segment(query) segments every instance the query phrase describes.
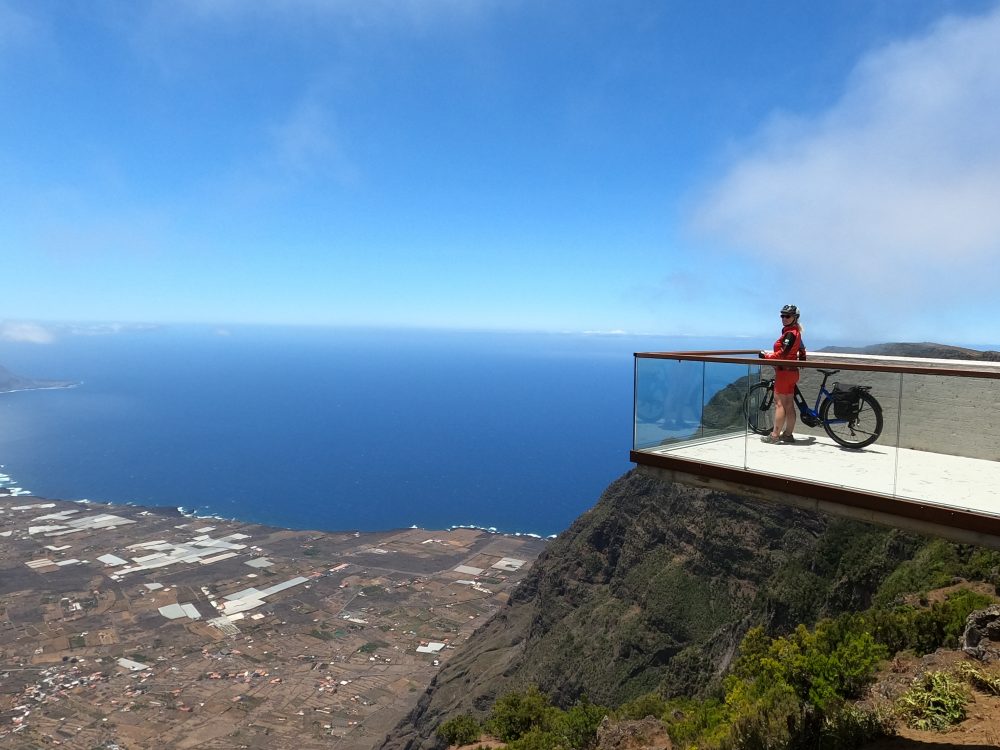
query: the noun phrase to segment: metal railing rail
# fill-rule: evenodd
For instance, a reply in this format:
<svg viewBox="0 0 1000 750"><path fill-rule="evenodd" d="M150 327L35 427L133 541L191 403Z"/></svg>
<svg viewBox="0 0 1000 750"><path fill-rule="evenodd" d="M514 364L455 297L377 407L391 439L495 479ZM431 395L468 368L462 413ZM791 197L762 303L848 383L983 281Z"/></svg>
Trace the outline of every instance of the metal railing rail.
<svg viewBox="0 0 1000 750"><path fill-rule="evenodd" d="M1000 379L1000 363L956 360L936 360L949 365L904 365L849 362L841 360L871 355L836 354L825 352L821 355L811 355L808 361L764 359L757 356L760 350L720 350L715 351L659 352L634 352L635 359L659 359L769 366L780 363L782 367L793 367L807 369L837 369L924 375ZM886 357L898 361L914 358ZM754 355L752 358L738 355Z"/></svg>

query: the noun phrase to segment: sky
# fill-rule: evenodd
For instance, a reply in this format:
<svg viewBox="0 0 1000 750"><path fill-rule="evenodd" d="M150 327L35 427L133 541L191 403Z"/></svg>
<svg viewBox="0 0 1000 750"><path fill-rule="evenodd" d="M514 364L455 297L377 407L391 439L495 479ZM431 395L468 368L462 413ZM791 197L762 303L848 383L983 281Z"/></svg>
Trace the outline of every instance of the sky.
<svg viewBox="0 0 1000 750"><path fill-rule="evenodd" d="M287 324L746 336L777 333L779 307L797 303L808 334L849 343L898 340L1000 343L1000 308L993 303L1000 265L1000 1L988 0L614 0L0 0L0 261L5 284L0 305L0 338L45 341L52 322Z"/></svg>

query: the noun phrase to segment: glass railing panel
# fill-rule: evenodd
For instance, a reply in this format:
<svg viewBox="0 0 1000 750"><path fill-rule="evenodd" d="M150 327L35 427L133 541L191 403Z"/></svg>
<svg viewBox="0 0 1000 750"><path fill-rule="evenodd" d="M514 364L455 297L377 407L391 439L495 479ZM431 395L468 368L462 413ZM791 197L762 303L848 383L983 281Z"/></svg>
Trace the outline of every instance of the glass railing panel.
<svg viewBox="0 0 1000 750"><path fill-rule="evenodd" d="M745 446L746 424L743 407L748 385L751 381L750 370L747 364L711 362L705 362L702 384L700 430L693 438L665 446L659 452L678 458L703 463L727 466L741 469L745 468Z"/></svg>
<svg viewBox="0 0 1000 750"><path fill-rule="evenodd" d="M704 388L702 412L703 436L707 438L720 437L743 436L746 430L746 420L744 412L744 403L749 385L759 380L759 368L740 364L713 362L705 362ZM749 374L752 368L754 375Z"/></svg>
<svg viewBox="0 0 1000 750"><path fill-rule="evenodd" d="M902 413L899 432L900 449L897 464L896 496L929 503L1000 515L1000 380L986 378L905 374L902 378Z"/></svg>
<svg viewBox="0 0 1000 750"><path fill-rule="evenodd" d="M743 415L743 404L749 380L749 367L745 364L636 358L635 449L671 455L679 458L744 468L746 419Z"/></svg>
<svg viewBox="0 0 1000 750"><path fill-rule="evenodd" d="M636 375L634 421L634 449L647 450L700 438L702 429L701 421L702 399L705 363L700 361L676 360L636 357Z"/></svg>
<svg viewBox="0 0 1000 750"><path fill-rule="evenodd" d="M746 469L867 492L891 495L894 487L896 456L896 428L899 403L899 374L858 370L842 370L828 377L815 368L801 368L794 434L797 442L789 444L768 444L761 441L761 435L747 435ZM882 427L876 439L868 445L860 446L871 432L874 421L874 407L867 402L856 420L838 419L831 406L823 406L837 383L871 386L869 392L882 411ZM774 367L762 366L761 378L774 379ZM832 365L827 370L839 369ZM826 423L820 418L825 415Z"/></svg>
<svg viewBox="0 0 1000 750"><path fill-rule="evenodd" d="M702 439L696 444L685 449L683 457L710 463L744 469L745 463L747 422L744 405L749 387L759 380L759 367L744 364L706 362L702 414Z"/></svg>

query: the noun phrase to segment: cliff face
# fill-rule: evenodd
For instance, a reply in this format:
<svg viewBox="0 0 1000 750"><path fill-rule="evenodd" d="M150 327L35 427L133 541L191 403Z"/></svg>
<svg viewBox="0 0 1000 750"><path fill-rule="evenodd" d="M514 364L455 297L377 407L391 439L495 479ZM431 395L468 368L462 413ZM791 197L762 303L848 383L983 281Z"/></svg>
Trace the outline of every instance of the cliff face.
<svg viewBox="0 0 1000 750"><path fill-rule="evenodd" d="M633 470L609 486L597 505L550 545L502 611L481 628L445 666L406 720L391 733L382 747L415 749L438 746L433 730L447 717L465 711L483 715L499 695L534 683L564 706L585 695L594 702L612 706L657 688L669 695L695 695L727 668L745 631L760 623L779 631L826 614L866 607L880 582L918 547L920 539L894 531L661 481Z"/></svg>

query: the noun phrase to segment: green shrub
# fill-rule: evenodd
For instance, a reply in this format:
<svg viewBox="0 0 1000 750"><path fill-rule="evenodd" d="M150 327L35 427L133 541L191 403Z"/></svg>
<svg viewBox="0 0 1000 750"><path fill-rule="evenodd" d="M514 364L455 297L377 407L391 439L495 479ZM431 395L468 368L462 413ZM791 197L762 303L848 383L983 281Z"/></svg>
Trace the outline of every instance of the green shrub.
<svg viewBox="0 0 1000 750"><path fill-rule="evenodd" d="M918 637L915 628L915 610L911 607L899 607L894 610L874 610L867 612L864 616L868 625L868 630L876 641L885 645L891 655L912 647Z"/></svg>
<svg viewBox="0 0 1000 750"><path fill-rule="evenodd" d="M547 696L533 686L523 693L508 693L496 701L486 723L486 729L494 736L507 743L510 750L581 750L594 744L598 727L603 719L609 712L605 707L591 703L584 699L565 711L552 706Z"/></svg>
<svg viewBox="0 0 1000 750"><path fill-rule="evenodd" d="M558 710L551 705L549 698L540 692L536 686L532 686L524 693L512 692L504 695L496 701L486 723L487 730L494 736L504 742L511 743L533 729L544 732L552 731Z"/></svg>
<svg viewBox="0 0 1000 750"><path fill-rule="evenodd" d="M818 746L819 750L840 750L860 747L883 737L892 736L896 733L894 719L891 712L879 710L868 710L850 706L825 718L821 728Z"/></svg>
<svg viewBox="0 0 1000 750"><path fill-rule="evenodd" d="M507 744L507 750L575 750L572 746L567 744L561 736L553 732L549 732L536 729L532 729L527 732L517 739Z"/></svg>
<svg viewBox="0 0 1000 750"><path fill-rule="evenodd" d="M928 609L913 612L913 628L915 632L915 639L911 646L919 655L930 653L942 646L953 648L958 645L958 640L964 630L966 619L975 610L984 608L993 602L992 598L967 589L961 589L948 596L944 602L934 604Z"/></svg>
<svg viewBox="0 0 1000 750"><path fill-rule="evenodd" d="M821 710L837 707L846 698L857 697L874 676L880 661L888 656L888 650L863 629L864 621L843 616L836 621L823 620L812 631L801 625L792 633L782 638L768 639L759 628L751 630L745 638L731 678L727 684L727 704L737 700L751 700L777 689L790 690L801 700Z"/></svg>
<svg viewBox="0 0 1000 750"><path fill-rule="evenodd" d="M482 728L479 722L469 714L463 714L446 721L437 728L437 735L449 745L466 745L477 741L482 733Z"/></svg>
<svg viewBox="0 0 1000 750"><path fill-rule="evenodd" d="M783 750L807 743L802 740L816 732L809 729L816 724L817 718L814 711L800 700L785 686L777 686L754 699L730 706L731 714L727 730L717 745L722 750Z"/></svg>
<svg viewBox="0 0 1000 750"><path fill-rule="evenodd" d="M557 716L555 724L555 732L566 740L569 747L578 749L586 747L592 744L596 737L598 727L609 712L605 707L583 700L564 712L560 712Z"/></svg>
<svg viewBox="0 0 1000 750"><path fill-rule="evenodd" d="M975 546L955 544L936 538L926 543L911 560L904 562L884 580L875 598L876 605L886 606L906 595L914 593L923 593L948 584L955 578L987 581L995 586L1000 585L1000 551L983 549Z"/></svg>
<svg viewBox="0 0 1000 750"><path fill-rule="evenodd" d="M972 546L963 573L963 577L969 580L981 580L989 582L995 587L1000 586L1000 551Z"/></svg>
<svg viewBox="0 0 1000 750"><path fill-rule="evenodd" d="M887 605L905 595L913 593L925 593L932 589L947 585L962 570L957 545L940 539L930 540L911 560L904 562L886 578L880 587L875 599L877 604Z"/></svg>
<svg viewBox="0 0 1000 750"><path fill-rule="evenodd" d="M994 598L966 589L960 589L949 595L944 602L937 602L926 608L918 609L911 606L899 606L893 609L872 609L860 614L844 614L836 621L843 627L870 633L875 641L885 646L890 654L909 649L913 650L919 655L931 653L941 646L955 647L964 629L965 622L969 614L994 602Z"/></svg>
<svg viewBox="0 0 1000 750"><path fill-rule="evenodd" d="M901 717L913 729L941 731L965 719L969 695L966 689L957 679L947 672L937 671L927 673L916 680L911 688L898 699L897 704Z"/></svg>
<svg viewBox="0 0 1000 750"><path fill-rule="evenodd" d="M694 745L713 747L729 734L730 712L725 703L717 699L708 699L699 701L688 699L677 699L671 701L661 717L667 727L668 734L675 745L682 748Z"/></svg>
<svg viewBox="0 0 1000 750"><path fill-rule="evenodd" d="M669 705L657 692L650 692L620 706L615 712L615 718L619 720L640 720L650 716L663 719Z"/></svg>

